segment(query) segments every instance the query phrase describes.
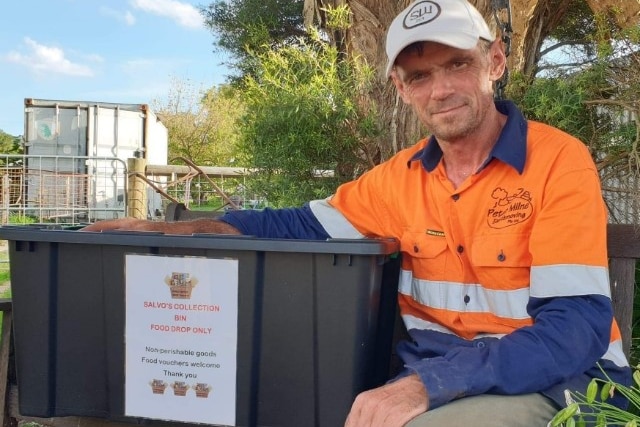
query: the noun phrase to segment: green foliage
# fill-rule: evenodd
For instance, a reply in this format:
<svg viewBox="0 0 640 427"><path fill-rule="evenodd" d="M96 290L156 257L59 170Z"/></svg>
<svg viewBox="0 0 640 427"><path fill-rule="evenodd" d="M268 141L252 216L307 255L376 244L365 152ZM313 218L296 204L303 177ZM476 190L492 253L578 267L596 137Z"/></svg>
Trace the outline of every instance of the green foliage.
<svg viewBox="0 0 640 427"><path fill-rule="evenodd" d="M555 27L550 35L554 39L565 42L568 41L573 42L590 39L592 34L596 31L596 25L593 12L585 0L572 0L572 1L558 26Z"/></svg>
<svg viewBox="0 0 640 427"><path fill-rule="evenodd" d="M556 126L585 141L590 140L592 136L590 122L592 118L584 102L586 96L585 89L576 79L538 78L520 94L511 93L510 97L517 101L526 117Z"/></svg>
<svg viewBox="0 0 640 427"><path fill-rule="evenodd" d="M251 53L297 42L297 38L307 38L303 23L302 13L304 0L216 0L207 7L201 9L206 25L216 37L215 44L221 49L231 54L234 60L233 67L238 70L240 78L254 73L258 65Z"/></svg>
<svg viewBox="0 0 640 427"><path fill-rule="evenodd" d="M588 425L598 427L614 426L637 427L640 423L640 372L637 367L633 375L633 383L630 387L617 383L608 378L604 379L593 379L584 393L577 392L571 394L572 403L558 412L548 425L552 427L584 426ZM615 394L623 396L629 401L629 407L625 410L612 405L607 401Z"/></svg>
<svg viewBox="0 0 640 427"><path fill-rule="evenodd" d="M616 132L615 128L615 122L611 120L610 112L600 109L596 105L588 103L596 96L595 89L604 86L603 75L594 69L582 73L551 78L537 78L528 87L522 81L522 76L515 75L508 90L510 96L520 107L527 118L546 123L559 128L578 138L588 145L596 158L604 146L610 146ZM619 136L615 136L616 140L620 140Z"/></svg>
<svg viewBox="0 0 640 427"><path fill-rule="evenodd" d="M300 40L298 45L260 52L254 54L259 66L255 77L249 76L244 81L244 94L247 108L241 128L242 136L241 148L248 166L258 169L251 184L252 188L265 195L271 204L277 206L296 205L308 200L328 197L340 183L354 178L371 165L364 155L366 142L380 133L374 108L365 108L364 91L374 72L357 59L342 60L336 48L321 41L317 33L312 42ZM318 173L328 170L336 171L333 177L317 178Z"/></svg>
<svg viewBox="0 0 640 427"><path fill-rule="evenodd" d="M584 71L571 74L562 72L553 77L538 78L528 85L520 75L514 75L508 89L509 96L519 105L527 118L543 122L557 127L582 140L590 149L595 159L602 167L616 164L622 159L625 163L637 139L637 127L635 122L623 119L633 111L632 104L624 102L630 90L634 90L633 83L627 82L622 86L614 83L610 62L600 60Z"/></svg>
<svg viewBox="0 0 640 427"><path fill-rule="evenodd" d="M344 4L336 7L332 9L323 8L322 11L326 13L326 27L330 29L343 30L348 29L351 23L351 11L348 5Z"/></svg>
<svg viewBox="0 0 640 427"><path fill-rule="evenodd" d="M36 218L15 213L11 213L9 216L9 223L12 224L19 224L24 225L29 224L33 224L37 222Z"/></svg>
<svg viewBox="0 0 640 427"><path fill-rule="evenodd" d="M21 138L17 136L13 136L0 130L0 153L5 154L22 154Z"/></svg>
<svg viewBox="0 0 640 427"><path fill-rule="evenodd" d="M155 108L168 130L169 138L169 159L185 158L198 165L232 166L234 164L236 147L238 141L237 120L243 114L244 108L240 93L235 89L226 85L212 88L206 91L198 91L186 82L176 81L166 103L157 102Z"/></svg>

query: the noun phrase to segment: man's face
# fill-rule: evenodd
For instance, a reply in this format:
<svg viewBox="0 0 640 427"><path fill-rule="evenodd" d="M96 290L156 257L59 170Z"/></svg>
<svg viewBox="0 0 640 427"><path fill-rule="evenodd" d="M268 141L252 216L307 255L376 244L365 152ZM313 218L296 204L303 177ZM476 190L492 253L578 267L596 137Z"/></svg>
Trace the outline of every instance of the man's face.
<svg viewBox="0 0 640 427"><path fill-rule="evenodd" d="M499 43L493 43L488 50L479 45L469 50L462 50L431 42L424 42L421 49L407 49L398 56L392 78L404 102L411 105L424 125L440 140L452 143L473 133L483 125L485 115L493 102L493 82L499 78L504 70L505 58Z"/></svg>

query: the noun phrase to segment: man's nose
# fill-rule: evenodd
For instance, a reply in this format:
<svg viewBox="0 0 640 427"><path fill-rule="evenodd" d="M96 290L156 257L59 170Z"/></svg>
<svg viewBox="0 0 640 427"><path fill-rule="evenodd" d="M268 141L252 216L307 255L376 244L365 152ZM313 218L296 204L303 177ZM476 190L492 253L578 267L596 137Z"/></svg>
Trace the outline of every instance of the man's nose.
<svg viewBox="0 0 640 427"><path fill-rule="evenodd" d="M443 69L433 72L431 77L432 79L431 84L432 82L432 98L437 99L444 99L453 93L454 93L455 89L452 83L452 78L450 73Z"/></svg>

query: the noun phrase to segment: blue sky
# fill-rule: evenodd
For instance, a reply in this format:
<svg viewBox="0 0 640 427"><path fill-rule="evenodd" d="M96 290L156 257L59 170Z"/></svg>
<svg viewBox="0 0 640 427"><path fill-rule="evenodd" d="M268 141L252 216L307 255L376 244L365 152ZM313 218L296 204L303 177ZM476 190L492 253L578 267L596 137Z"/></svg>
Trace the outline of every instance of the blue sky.
<svg viewBox="0 0 640 427"><path fill-rule="evenodd" d="M3 3L3 11L0 23L0 129L12 135L22 135L24 131L24 98L147 104L167 98L174 80L184 81L197 88L207 88L224 82L229 73L222 64L224 57L222 53L214 51L214 36L204 25L197 7L206 6L211 2L196 0L10 0Z"/></svg>

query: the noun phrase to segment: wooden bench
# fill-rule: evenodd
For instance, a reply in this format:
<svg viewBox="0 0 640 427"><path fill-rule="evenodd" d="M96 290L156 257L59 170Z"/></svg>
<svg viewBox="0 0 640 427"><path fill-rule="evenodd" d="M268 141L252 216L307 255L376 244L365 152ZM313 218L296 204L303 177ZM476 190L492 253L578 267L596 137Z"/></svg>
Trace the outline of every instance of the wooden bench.
<svg viewBox="0 0 640 427"><path fill-rule="evenodd" d="M609 271L614 312L623 336L623 347L626 354L630 356L633 324L633 306L635 291L636 266L640 256L640 225L608 225L608 231ZM32 421L46 426L59 427L97 427L101 426L120 427L126 427L133 425L98 419L75 417L47 418L47 419L21 417L18 412L17 397L17 387L9 380L11 376L10 367L11 333L12 329L11 301L6 299L0 299L0 311L4 312L0 349L0 401L5 403L5 409L0 416L0 427L17 425L17 421ZM199 218L212 215L207 213L193 212L179 207L171 211L174 215L167 220L185 220Z"/></svg>
<svg viewBox="0 0 640 427"><path fill-rule="evenodd" d="M622 333L624 353L629 356L632 342L633 316L635 289L636 266L640 256L640 225L629 225L609 224L607 231L607 241L609 261L609 271L611 291L614 314Z"/></svg>

